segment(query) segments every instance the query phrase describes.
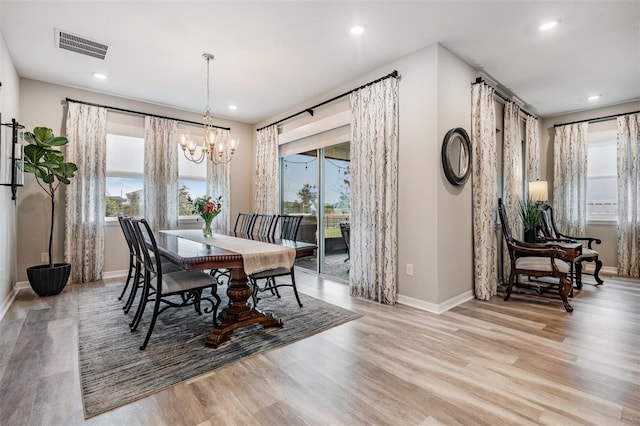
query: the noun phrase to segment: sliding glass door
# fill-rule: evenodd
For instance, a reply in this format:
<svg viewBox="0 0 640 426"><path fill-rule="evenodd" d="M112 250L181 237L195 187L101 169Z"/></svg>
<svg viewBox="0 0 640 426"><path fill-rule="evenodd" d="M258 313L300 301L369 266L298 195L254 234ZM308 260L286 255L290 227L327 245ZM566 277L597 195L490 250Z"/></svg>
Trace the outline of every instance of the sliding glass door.
<svg viewBox="0 0 640 426"><path fill-rule="evenodd" d="M350 143L346 142L287 156L281 158L281 189L282 211L286 214L302 214L303 218L297 239L318 244L317 256L298 260L296 264L301 267L348 281L348 255L345 237L341 231L340 223L348 224L350 207Z"/></svg>

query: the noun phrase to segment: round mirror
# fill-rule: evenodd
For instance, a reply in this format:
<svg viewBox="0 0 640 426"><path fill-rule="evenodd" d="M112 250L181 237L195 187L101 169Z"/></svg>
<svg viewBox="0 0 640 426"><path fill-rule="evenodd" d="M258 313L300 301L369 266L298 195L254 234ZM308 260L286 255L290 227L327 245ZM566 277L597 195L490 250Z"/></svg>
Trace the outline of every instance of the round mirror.
<svg viewBox="0 0 640 426"><path fill-rule="evenodd" d="M471 169L471 149L469 137L463 128L455 128L447 132L444 139L442 147L442 162L445 175L451 184L456 185L461 185L468 179Z"/></svg>

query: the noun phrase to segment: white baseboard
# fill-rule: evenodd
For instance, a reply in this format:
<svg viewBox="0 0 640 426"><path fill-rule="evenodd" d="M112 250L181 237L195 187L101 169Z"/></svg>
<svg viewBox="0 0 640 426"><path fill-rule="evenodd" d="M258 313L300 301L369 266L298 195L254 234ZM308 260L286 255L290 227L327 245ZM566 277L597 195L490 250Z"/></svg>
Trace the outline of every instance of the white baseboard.
<svg viewBox="0 0 640 426"><path fill-rule="evenodd" d="M600 273L608 275L617 275L618 273L617 267L607 266L603 266L600 271ZM593 274L593 273L595 269L595 264L588 262L583 262L583 272L590 273L588 274Z"/></svg>
<svg viewBox="0 0 640 426"><path fill-rule="evenodd" d="M0 305L0 322L4 316L9 309L15 298L16 294L16 293L15 289L13 289L2 302Z"/></svg>
<svg viewBox="0 0 640 426"><path fill-rule="evenodd" d="M107 279L125 277L128 275L128 270L115 270L117 271L112 271L104 272L103 275L103 279Z"/></svg>
<svg viewBox="0 0 640 426"><path fill-rule="evenodd" d="M432 313L439 314L443 313L465 302L474 298L473 290L471 290L449 299L442 303L436 304L407 296L398 294L397 302L409 306Z"/></svg>

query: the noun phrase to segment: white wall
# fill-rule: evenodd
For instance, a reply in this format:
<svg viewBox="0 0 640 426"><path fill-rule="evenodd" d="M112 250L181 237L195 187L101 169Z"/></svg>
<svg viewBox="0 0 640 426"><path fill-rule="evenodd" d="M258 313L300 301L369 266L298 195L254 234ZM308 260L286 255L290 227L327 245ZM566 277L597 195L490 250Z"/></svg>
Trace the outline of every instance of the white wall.
<svg viewBox="0 0 640 426"><path fill-rule="evenodd" d="M202 114L183 111L170 108L47 83L28 79L20 79L20 103L21 121L28 131L37 126L51 127L56 135L64 135L66 109L64 101L67 97L78 100L199 122L202 122ZM18 281L26 280L26 267L40 263L40 254L47 251L48 241L49 211L44 192L36 185L34 177L28 174L25 178L25 187L20 190L18 206ZM251 127L245 124L227 120L219 119L214 124L232 128L231 132L240 136L241 144L232 162L231 183L231 216L235 217L237 212L250 210L252 205L253 177L253 132ZM128 265L128 252L117 221L106 224L105 241L105 273L124 270ZM54 254L54 261L61 261L63 256L64 198L64 187L57 194L57 199Z"/></svg>
<svg viewBox="0 0 640 426"><path fill-rule="evenodd" d="M453 188L443 176L440 155L443 137L450 128L461 127L470 130L471 83L476 76L473 69L439 45L432 45L370 72L319 96L291 108L274 117L257 124L257 128L342 93L397 70L401 77L399 87L399 183L398 206L399 239L398 288L399 298L434 311L448 300L464 294L469 294L472 289L471 228L471 199L470 180L462 188ZM405 274L408 262L414 266L414 275L410 277ZM316 111L316 117L323 113L321 108ZM305 122L312 121L311 117L304 117Z"/></svg>
<svg viewBox="0 0 640 426"><path fill-rule="evenodd" d="M554 151L553 143L555 130L553 125L563 123L621 114L637 111L640 111L640 101L636 101L622 104L573 113L544 118L541 121L541 131L540 135L541 151L541 174L543 178L549 181L550 200L552 199L553 177L554 173L553 162ZM600 260L602 260L604 267L617 269L617 233L615 224L603 224L587 224L586 235L602 239L602 244L594 246L600 253ZM615 120L611 124L615 129ZM598 123L599 127L603 124Z"/></svg>
<svg viewBox="0 0 640 426"><path fill-rule="evenodd" d="M17 257L16 244L16 206L12 200L10 187L0 185L0 319L13 298L13 287L16 281L16 261ZM0 110L2 123L10 122L13 117L20 122L19 111L19 79L3 37L0 33L0 81L2 85L0 89ZM1 127L0 143L3 149L7 144L5 127Z"/></svg>

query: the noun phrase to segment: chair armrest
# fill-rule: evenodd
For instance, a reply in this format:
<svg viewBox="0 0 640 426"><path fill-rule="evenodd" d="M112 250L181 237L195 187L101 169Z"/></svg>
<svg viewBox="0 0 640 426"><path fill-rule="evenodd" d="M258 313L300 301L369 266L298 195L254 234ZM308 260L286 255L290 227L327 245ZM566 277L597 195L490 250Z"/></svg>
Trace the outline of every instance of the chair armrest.
<svg viewBox="0 0 640 426"><path fill-rule="evenodd" d="M562 247L545 244L528 243L517 241L517 243L513 245L514 253L516 257L529 256L546 257L563 259L567 259L567 252L561 248Z"/></svg>
<svg viewBox="0 0 640 426"><path fill-rule="evenodd" d="M565 238L560 238L542 237L538 237L537 239L538 241L551 242L571 243L577 243L577 241L571 239Z"/></svg>
<svg viewBox="0 0 640 426"><path fill-rule="evenodd" d="M588 248L592 250L592 245L595 241L596 244L601 244L601 240L597 238L589 237L575 237L562 234L559 233L558 235L564 238L567 238L573 240L577 240L574 242L581 241L588 241Z"/></svg>

